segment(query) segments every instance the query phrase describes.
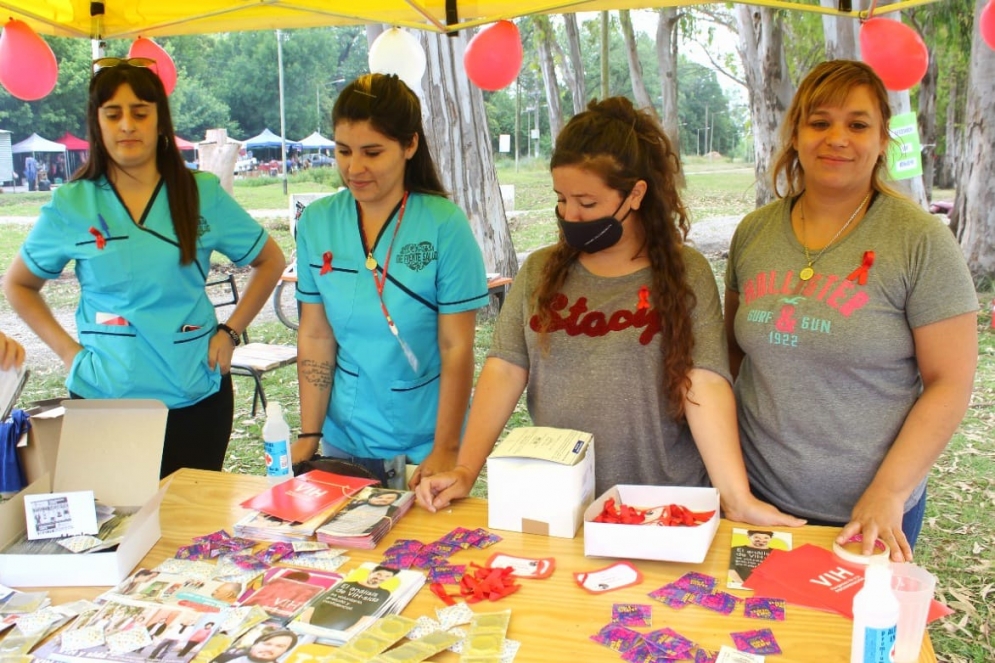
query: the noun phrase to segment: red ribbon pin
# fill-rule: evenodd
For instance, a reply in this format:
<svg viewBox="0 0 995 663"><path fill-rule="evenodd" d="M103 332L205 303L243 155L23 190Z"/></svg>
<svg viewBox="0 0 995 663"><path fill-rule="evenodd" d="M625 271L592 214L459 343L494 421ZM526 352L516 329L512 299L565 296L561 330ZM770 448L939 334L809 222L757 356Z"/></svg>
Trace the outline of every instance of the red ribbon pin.
<svg viewBox="0 0 995 663"><path fill-rule="evenodd" d="M858 282L861 285L866 285L869 271L875 260L875 252L869 250L864 253L861 266L852 272L847 278L847 280Z"/></svg>
<svg viewBox="0 0 995 663"><path fill-rule="evenodd" d="M323 253L323 263L322 267L320 271L320 275L325 275L333 270L332 265L332 261L333 255L331 251L327 251Z"/></svg>
<svg viewBox="0 0 995 663"><path fill-rule="evenodd" d="M94 236L96 244L97 250L103 250L106 245L106 240L99 230L91 226L89 229L89 233Z"/></svg>
<svg viewBox="0 0 995 663"><path fill-rule="evenodd" d="M644 285L639 289L638 293L638 297L637 310L645 310L650 308L649 295L649 291L648 287Z"/></svg>

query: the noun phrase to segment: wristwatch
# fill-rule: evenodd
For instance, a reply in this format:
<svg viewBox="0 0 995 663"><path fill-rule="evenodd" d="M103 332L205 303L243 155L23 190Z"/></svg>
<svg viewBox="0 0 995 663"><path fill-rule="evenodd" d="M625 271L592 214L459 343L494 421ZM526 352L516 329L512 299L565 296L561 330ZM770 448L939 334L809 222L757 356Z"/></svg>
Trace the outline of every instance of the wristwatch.
<svg viewBox="0 0 995 663"><path fill-rule="evenodd" d="M218 331L223 331L228 334L233 346L239 346L241 342L241 338L239 334L234 329L227 325L223 323L219 323L217 326Z"/></svg>

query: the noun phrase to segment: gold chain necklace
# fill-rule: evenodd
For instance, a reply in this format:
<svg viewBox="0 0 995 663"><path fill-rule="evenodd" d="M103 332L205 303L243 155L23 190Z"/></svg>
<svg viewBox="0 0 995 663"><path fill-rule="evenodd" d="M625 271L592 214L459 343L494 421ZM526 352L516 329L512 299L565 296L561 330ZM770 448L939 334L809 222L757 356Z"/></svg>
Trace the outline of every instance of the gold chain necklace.
<svg viewBox="0 0 995 663"><path fill-rule="evenodd" d="M799 273L799 278L803 281L808 281L814 276L815 272L813 266L821 257L835 242L853 221L870 198L872 191L869 191L865 197L854 211L846 222L836 233L814 258L811 257L806 241L804 204L799 204L801 224L802 243L807 265Z"/></svg>

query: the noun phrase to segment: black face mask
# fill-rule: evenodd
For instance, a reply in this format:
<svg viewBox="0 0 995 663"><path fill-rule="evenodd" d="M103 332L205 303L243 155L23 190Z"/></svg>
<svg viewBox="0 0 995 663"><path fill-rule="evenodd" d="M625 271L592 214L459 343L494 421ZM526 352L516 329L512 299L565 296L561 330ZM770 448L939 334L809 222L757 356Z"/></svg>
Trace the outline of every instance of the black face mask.
<svg viewBox="0 0 995 663"><path fill-rule="evenodd" d="M592 254L614 246L621 239L623 232L622 222L626 219L631 211L631 208L621 220L616 219L615 215L625 203L624 199L613 214L609 216L589 221L565 221L560 214L557 206L554 210L558 223L567 244L573 248L586 253Z"/></svg>

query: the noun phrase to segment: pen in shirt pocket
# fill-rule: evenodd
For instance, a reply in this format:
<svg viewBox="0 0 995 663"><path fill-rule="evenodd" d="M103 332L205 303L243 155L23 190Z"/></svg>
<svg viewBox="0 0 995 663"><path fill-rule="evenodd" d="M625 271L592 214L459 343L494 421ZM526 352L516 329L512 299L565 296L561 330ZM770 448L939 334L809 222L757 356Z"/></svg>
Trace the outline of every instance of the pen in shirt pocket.
<svg viewBox="0 0 995 663"><path fill-rule="evenodd" d="M199 325L184 324L181 328L181 332L189 332L198 330L202 327Z"/></svg>
<svg viewBox="0 0 995 663"><path fill-rule="evenodd" d="M101 228L105 236L110 237L110 232L109 227L106 221L102 215L98 212L98 220Z"/></svg>

